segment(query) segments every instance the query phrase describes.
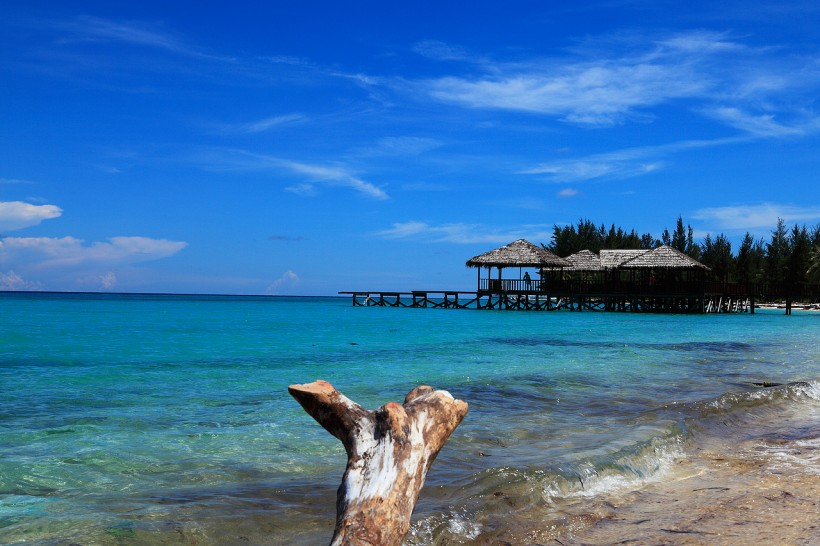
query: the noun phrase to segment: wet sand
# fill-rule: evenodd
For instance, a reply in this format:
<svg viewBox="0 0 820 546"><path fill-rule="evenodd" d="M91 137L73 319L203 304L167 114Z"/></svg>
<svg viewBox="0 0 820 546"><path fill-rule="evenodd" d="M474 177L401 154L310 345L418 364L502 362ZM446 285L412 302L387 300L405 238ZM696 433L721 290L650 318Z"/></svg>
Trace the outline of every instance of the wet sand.
<svg viewBox="0 0 820 546"><path fill-rule="evenodd" d="M577 498L563 506L549 523L510 526L496 533L484 533L471 544L516 545L604 545L617 544L640 545L820 545L820 435L813 426L810 435L796 440L763 436L743 441L713 438L695 445L664 478L637 489L603 496Z"/></svg>
<svg viewBox="0 0 820 546"><path fill-rule="evenodd" d="M733 545L748 544L797 545L820 544L820 437L800 440L756 440L737 445L735 450L726 446L700 449L693 458L679 461L675 480L653 484L605 504L610 508L597 522L579 532L555 538L553 543L572 544L720 544Z"/></svg>

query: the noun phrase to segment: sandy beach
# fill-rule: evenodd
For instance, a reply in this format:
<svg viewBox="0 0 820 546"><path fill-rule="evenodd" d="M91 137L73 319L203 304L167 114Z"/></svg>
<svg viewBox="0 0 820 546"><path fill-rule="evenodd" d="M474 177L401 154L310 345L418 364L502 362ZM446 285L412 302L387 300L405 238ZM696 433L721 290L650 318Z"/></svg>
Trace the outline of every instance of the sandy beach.
<svg viewBox="0 0 820 546"><path fill-rule="evenodd" d="M731 448L727 445L704 447L690 457L678 460L673 479L650 484L642 488L605 499L584 499L565 510L562 519L547 527L511 530L491 538L485 535L475 543L514 545L519 544L602 545L618 544L641 545L683 544L736 545L760 544L785 545L820 545L820 437L799 440L753 440Z"/></svg>
<svg viewBox="0 0 820 546"><path fill-rule="evenodd" d="M563 518L553 526L525 529L498 536L492 544L633 545L685 544L736 545L758 544L787 545L820 545L820 431L817 424L817 410L813 407L808 415L783 415L782 435L777 426L767 422L754 437L739 440L730 436L699 438L675 463L667 478L652 482L640 488L606 496L581 498L565 508Z"/></svg>
<svg viewBox="0 0 820 546"><path fill-rule="evenodd" d="M598 521L570 536L556 537L556 542L566 544L722 544L730 545L751 544L807 545L820 543L820 469L818 465L820 438L791 441L752 441L738 447L737 451L706 449L700 451L695 459L681 460L677 472L681 477L669 482L653 484L640 491L633 492L610 504L597 507Z"/></svg>

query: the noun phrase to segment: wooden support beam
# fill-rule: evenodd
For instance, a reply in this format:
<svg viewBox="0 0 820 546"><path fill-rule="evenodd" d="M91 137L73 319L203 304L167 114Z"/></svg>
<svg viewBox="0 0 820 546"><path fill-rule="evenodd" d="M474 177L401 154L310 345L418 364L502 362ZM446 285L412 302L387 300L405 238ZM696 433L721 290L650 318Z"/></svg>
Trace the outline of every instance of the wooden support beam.
<svg viewBox="0 0 820 546"><path fill-rule="evenodd" d="M308 384L289 386L288 391L316 421L343 443L348 457L347 466L337 496L337 519L331 546L351 545L400 545L409 529L411 516L429 468L446 441L468 412L468 404L452 397L446 390L435 390L428 386L419 386L408 393L402 406L392 401L374 411L368 411L346 397L327 382L319 380Z"/></svg>

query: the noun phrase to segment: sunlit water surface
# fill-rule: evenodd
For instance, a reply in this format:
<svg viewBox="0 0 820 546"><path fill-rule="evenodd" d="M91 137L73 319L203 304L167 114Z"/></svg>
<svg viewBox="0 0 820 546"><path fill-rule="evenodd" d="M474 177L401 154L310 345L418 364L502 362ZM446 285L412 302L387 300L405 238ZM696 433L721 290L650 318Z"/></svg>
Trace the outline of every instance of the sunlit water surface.
<svg viewBox="0 0 820 546"><path fill-rule="evenodd" d="M335 517L335 495L346 460L341 444L311 419L287 393L287 385L325 379L368 409L402 398L414 385L429 384L468 402L471 409L430 470L407 543L466 543L524 521L561 526L561 510L580 499L669 478L670 462L683 453L694 436L723 438L772 427L772 434L814 438L820 397L819 314L702 315L698 316L580 312L518 312L351 307L348 299L18 294L0 294L0 542L26 544L178 544L317 544L329 540ZM788 431L774 426L784 411L798 418Z"/></svg>

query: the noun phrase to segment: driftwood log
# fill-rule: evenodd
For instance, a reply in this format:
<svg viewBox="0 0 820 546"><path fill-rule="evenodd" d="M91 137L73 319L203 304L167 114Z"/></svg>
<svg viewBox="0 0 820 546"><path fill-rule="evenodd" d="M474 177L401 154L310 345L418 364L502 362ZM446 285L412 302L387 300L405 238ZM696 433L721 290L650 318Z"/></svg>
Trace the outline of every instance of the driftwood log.
<svg viewBox="0 0 820 546"><path fill-rule="evenodd" d="M337 494L337 518L331 545L400 545L409 529L411 516L430 466L450 435L460 423L468 411L468 403L454 399L447 391L418 386L407 394L403 406L391 401L375 411L368 411L349 399L327 382L322 380L302 385L290 385L289 392L314 419L343 443L348 457L347 466Z"/></svg>

